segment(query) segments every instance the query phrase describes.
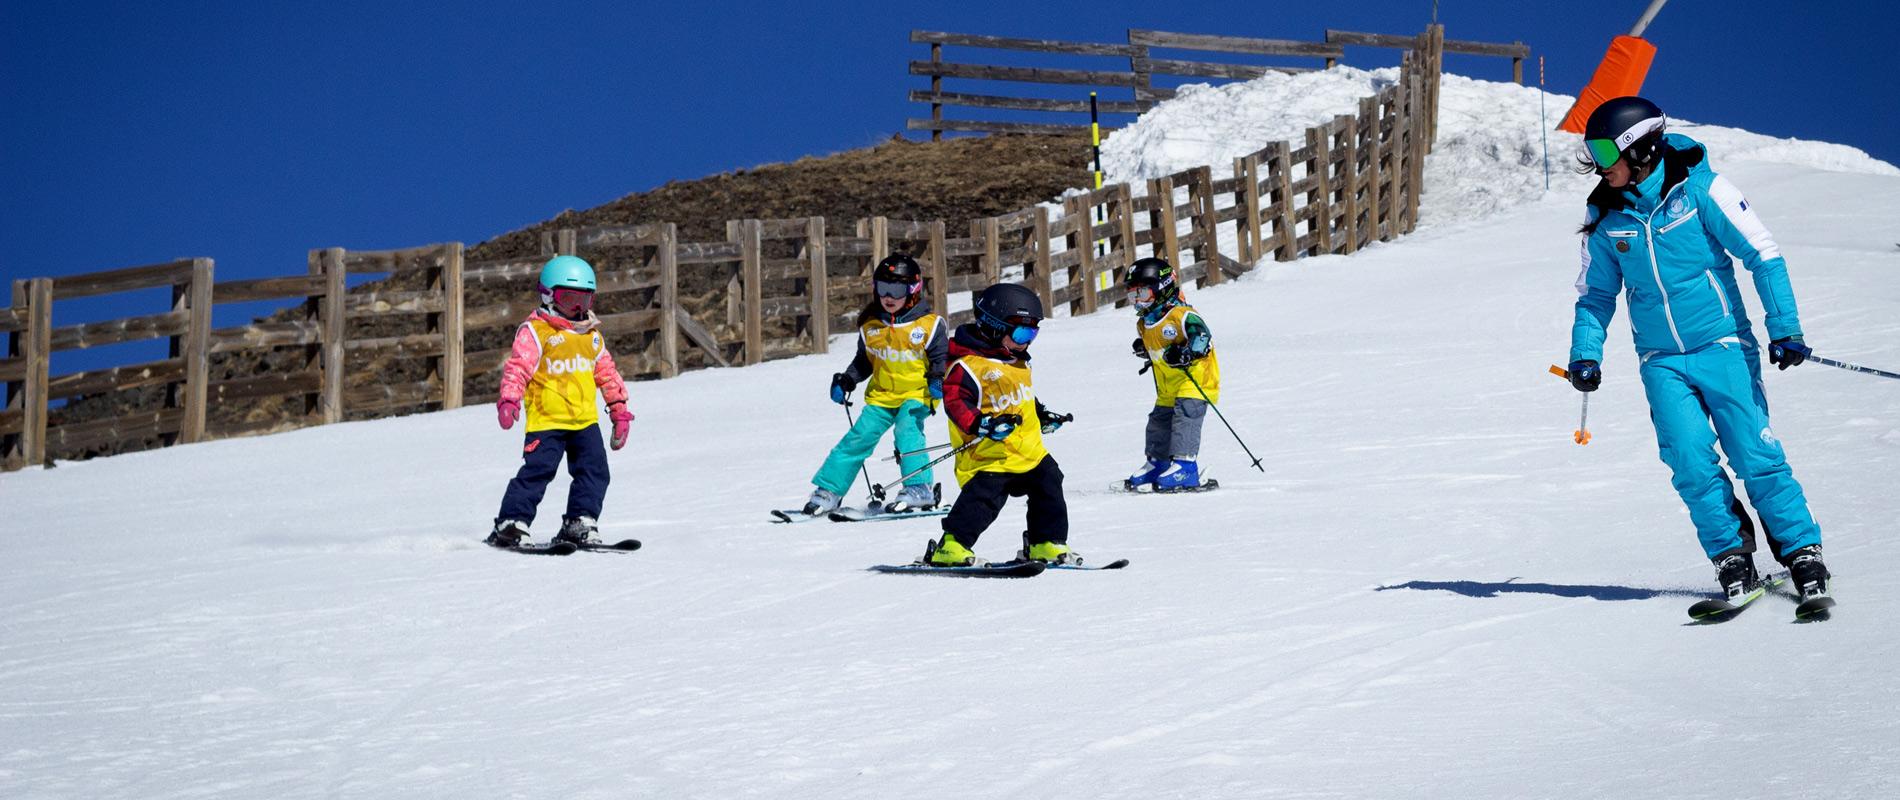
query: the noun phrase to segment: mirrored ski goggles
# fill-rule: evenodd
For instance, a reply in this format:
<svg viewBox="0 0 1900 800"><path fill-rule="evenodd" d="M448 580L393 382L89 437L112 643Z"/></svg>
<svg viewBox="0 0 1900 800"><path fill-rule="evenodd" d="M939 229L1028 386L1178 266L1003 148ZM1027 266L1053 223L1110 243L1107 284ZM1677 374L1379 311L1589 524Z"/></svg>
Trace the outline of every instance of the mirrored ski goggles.
<svg viewBox="0 0 1900 800"><path fill-rule="evenodd" d="M1585 140L1586 147L1599 172L1610 168L1622 158L1620 150L1613 140L1603 139Z"/></svg>
<svg viewBox="0 0 1900 800"><path fill-rule="evenodd" d="M595 295L593 291L582 289L563 287L556 287L549 294L549 304L562 314L571 317L581 317L590 311Z"/></svg>
<svg viewBox="0 0 1900 800"><path fill-rule="evenodd" d="M875 285L876 295L881 298L901 299L921 291L921 283L913 284L897 281L876 280Z"/></svg>
<svg viewBox="0 0 1900 800"><path fill-rule="evenodd" d="M1127 297L1130 303L1140 307L1145 307L1154 303L1157 296L1154 286L1134 286L1128 290Z"/></svg>
<svg viewBox="0 0 1900 800"><path fill-rule="evenodd" d="M1010 327L1007 336L1018 345L1029 345L1037 337L1039 321L1025 318L1012 318L1006 321Z"/></svg>

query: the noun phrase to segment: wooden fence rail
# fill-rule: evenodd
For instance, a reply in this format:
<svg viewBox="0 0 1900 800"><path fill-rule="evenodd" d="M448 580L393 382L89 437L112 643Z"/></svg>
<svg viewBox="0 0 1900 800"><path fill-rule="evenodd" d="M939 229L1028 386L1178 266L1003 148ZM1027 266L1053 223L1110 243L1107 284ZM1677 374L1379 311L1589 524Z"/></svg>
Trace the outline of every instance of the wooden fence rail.
<svg viewBox="0 0 1900 800"><path fill-rule="evenodd" d="M389 251L312 250L304 274L215 282L210 258L14 283L11 306L0 310L7 347L0 360L8 400L0 412L0 450L8 470L67 458L492 401L515 328L540 303L532 291L542 262L556 253L583 255L597 268L600 329L630 379L660 379L691 369L736 366L827 350L829 336L856 328L858 312L871 301L870 268L891 252L909 253L924 267L931 303L954 322L968 321L973 294L1000 280L1034 289L1051 313L1085 314L1126 304L1120 288L1133 261L1152 254L1177 264L1183 281L1214 285L1265 260L1345 252L1413 230L1430 136L1442 28L1411 39L1398 81L1294 142L1271 142L1230 162L1075 194L1056 205L1039 205L949 228L944 221L872 217L843 224L820 217L728 220L723 242L681 242L674 222L547 231L537 256L466 263L460 242ZM170 308L111 321L55 326L52 309L59 300L170 286ZM48 369L53 352L146 339L166 339L168 355L157 361L63 374ZM214 304L298 300L281 314L245 325L212 328ZM1136 31L1130 40L1176 47L1269 47L1261 42ZM386 277L347 292L350 275ZM75 405L108 410L80 420ZM977 41L941 33L942 44Z"/></svg>
<svg viewBox="0 0 1900 800"><path fill-rule="evenodd" d="M1423 35L1405 36L1326 30L1324 42L1313 42L1133 29L1126 31L1126 43L1076 42L912 30L910 42L929 45L929 60L908 61L909 74L929 77L929 89L909 91L909 101L930 105L930 117L906 119L907 130L930 131L933 142L948 132L1064 134L1088 131L1088 90L1099 93L1098 111L1112 115L1138 114L1175 95L1175 88L1155 84L1156 77L1246 81L1270 72L1303 72L1332 67L1344 60L1347 45L1431 52L1435 60L1440 52L1512 58L1514 80L1522 84L1522 67L1530 49L1520 42L1505 44L1443 39L1442 26L1433 25ZM945 107L1044 113L1058 116L1034 120L946 119ZM1033 52L1054 58L1061 66L1016 66L970 62L991 57L981 51ZM1018 95L1010 89L1024 84L1057 87L1071 96L1054 98ZM1232 56L1290 58L1293 64L1265 65L1233 61ZM944 80L981 82L986 91L945 91ZM1190 59L1156 57L1156 50L1209 54ZM955 61L945 60L946 45L974 52ZM1126 60L1126 68L1110 68L1102 63L1103 57ZM1434 109L1438 82L1434 73L1429 88Z"/></svg>

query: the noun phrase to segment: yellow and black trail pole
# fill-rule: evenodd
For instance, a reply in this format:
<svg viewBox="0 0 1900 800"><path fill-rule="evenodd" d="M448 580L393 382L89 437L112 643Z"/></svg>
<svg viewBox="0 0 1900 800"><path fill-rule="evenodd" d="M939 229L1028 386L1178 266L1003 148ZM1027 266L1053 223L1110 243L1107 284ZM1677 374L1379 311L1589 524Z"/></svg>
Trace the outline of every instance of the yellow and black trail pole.
<svg viewBox="0 0 1900 800"><path fill-rule="evenodd" d="M1100 151L1101 138L1097 102L1097 92L1091 91L1089 96L1091 141L1093 164L1093 191L1099 191L1103 186L1103 176ZM1093 222L1098 224L1106 221L1105 213L1100 206L1095 206L1091 218ZM1097 256L1106 255L1106 241L1098 238L1095 242Z"/></svg>

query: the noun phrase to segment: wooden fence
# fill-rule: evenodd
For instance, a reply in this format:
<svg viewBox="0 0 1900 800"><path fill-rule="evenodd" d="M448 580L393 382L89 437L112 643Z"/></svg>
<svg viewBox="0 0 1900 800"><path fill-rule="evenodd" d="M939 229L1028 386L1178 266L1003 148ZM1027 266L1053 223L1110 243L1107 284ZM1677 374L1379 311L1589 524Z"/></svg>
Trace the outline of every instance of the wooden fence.
<svg viewBox="0 0 1900 800"><path fill-rule="evenodd" d="M1148 254L1168 259L1200 286L1242 275L1261 260L1353 251L1410 232L1416 224L1438 61L1430 34L1403 56L1400 80L1295 142L1273 142L1216 170L1209 164L1136 184L1123 183L963 225L875 217L839 226L823 218L729 220L724 242L679 242L676 223L549 230L534 257L466 263L459 242L392 251L313 250L304 274L216 283L210 258L13 284L13 304L0 312L9 347L0 362L8 402L0 414L0 447L8 469L66 458L493 401L515 327L538 303L533 286L542 262L558 252L581 255L595 265L600 282L595 310L624 375L633 379L667 378L692 369L743 365L826 350L829 335L850 331L869 300L870 267L890 252L909 252L923 265L932 302L955 323L969 320L972 296L998 280L1022 283L1039 294L1051 314L1077 315L1126 304L1120 288L1129 265ZM63 299L170 286L171 308L152 315L55 327L52 308ZM169 357L155 362L61 375L49 374L50 353L153 338L169 339ZM214 304L286 299L302 302L264 321L216 330L210 324ZM345 290L351 275L381 276L378 282ZM74 404L110 411L81 420Z"/></svg>
<svg viewBox="0 0 1900 800"><path fill-rule="evenodd" d="M1095 43L1002 37L919 30L911 31L910 41L930 45L929 61L909 61L909 74L929 77L929 90L911 90L908 100L930 105L930 118L905 121L909 130L929 130L936 141L946 132L1065 134L1088 130L1089 90L1126 99L1097 99L1100 113L1112 115L1138 114L1175 95L1175 89L1155 84L1157 76L1209 80L1248 80L1272 72L1298 73L1333 67L1343 59L1347 45L1431 52L1435 59L1443 52L1512 58L1514 80L1522 84L1522 65L1530 49L1521 43L1501 44L1443 39L1443 27L1435 24L1419 35L1405 36L1327 30L1324 43L1130 29L1125 43ZM1077 68L1008 66L945 60L945 46L981 51L1015 51L1051 55L1075 62ZM945 91L944 79L979 82L981 86L1035 84L1073 89L1075 96L1067 99L1015 95L1002 88L971 92ZM1031 122L987 119L945 119L945 106L1066 115L1056 120ZM1225 56L1285 57L1304 64L1264 65L1209 60ZM1211 54L1195 60L1155 57L1156 50L1178 50ZM1126 59L1127 69L1100 69L1102 57ZM1434 109L1437 78L1431 78Z"/></svg>

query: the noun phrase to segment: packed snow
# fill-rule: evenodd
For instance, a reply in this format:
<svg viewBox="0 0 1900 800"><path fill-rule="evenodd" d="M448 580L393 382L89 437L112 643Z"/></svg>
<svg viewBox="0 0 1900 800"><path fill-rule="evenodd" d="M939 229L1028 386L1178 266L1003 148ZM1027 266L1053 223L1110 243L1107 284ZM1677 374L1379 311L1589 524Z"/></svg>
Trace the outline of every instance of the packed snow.
<svg viewBox="0 0 1900 800"><path fill-rule="evenodd" d="M1241 281L1189 294L1211 323L1225 374L1220 410L1267 467L1255 473L1219 419L1206 422L1203 462L1223 488L1198 496L1130 497L1108 488L1137 465L1151 385L1129 353L1131 311L1050 320L1034 347L1037 396L1077 420L1048 440L1067 477L1075 549L1093 559L1131 558L1128 570L993 581L869 574L864 567L917 557L936 522L770 524L766 510L798 505L845 417L825 394L850 340L821 355L633 385L634 441L615 455L602 537L644 539L640 553L523 558L480 545L521 441L482 407L187 446L1 475L0 795L8 798L399 797L1300 797L1884 797L1900 793L1900 636L1900 558L1889 540L1900 467L1900 384L1814 365L1764 375L1781 437L1825 531L1841 607L1829 623L1792 625L1792 603L1775 596L1724 626L1686 627L1684 609L1714 582L1656 451L1625 325L1613 328L1587 448L1571 444L1580 396L1544 371L1567 350L1582 185L1561 168L1574 141L1552 134L1553 191L1543 193L1535 90L1449 76L1419 233L1348 256L1265 264ZM1892 369L1900 365L1899 172L1850 148L1695 126L1782 244L1816 353ZM1231 98L1219 120L1162 109L1179 137L1249 152L1264 142L1224 142L1235 124ZM1019 546L1019 499L975 548L999 560ZM1340 87L1311 108L1288 116L1346 113L1359 95ZM536 530L550 535L567 485L552 486ZM892 462L871 460L872 479L891 482ZM1161 152L1128 156L1170 170Z"/></svg>

